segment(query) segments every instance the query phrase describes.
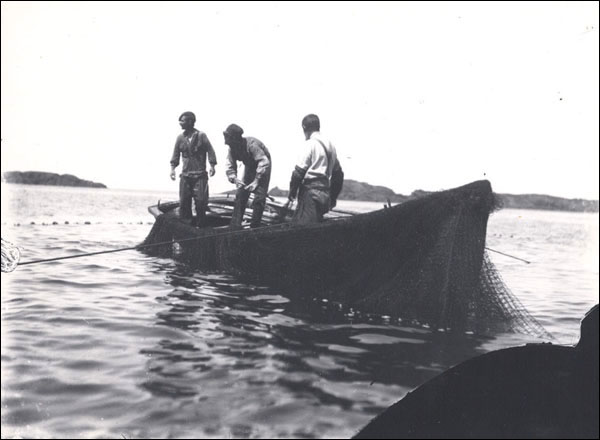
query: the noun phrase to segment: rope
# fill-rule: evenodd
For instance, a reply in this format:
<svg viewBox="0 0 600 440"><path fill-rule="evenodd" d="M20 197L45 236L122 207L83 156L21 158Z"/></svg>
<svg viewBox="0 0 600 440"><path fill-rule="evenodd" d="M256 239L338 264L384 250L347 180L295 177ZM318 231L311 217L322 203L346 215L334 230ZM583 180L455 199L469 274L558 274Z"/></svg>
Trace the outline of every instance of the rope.
<svg viewBox="0 0 600 440"><path fill-rule="evenodd" d="M101 251L86 253L71 255L46 259L30 260L32 261L21 262L17 265L27 265L48 262L82 257L119 252L131 250L138 250L158 246L162 246L175 243L178 243L217 237L238 234L246 231L242 229L238 230L229 231L217 234L213 234L194 237L149 244ZM269 227L271 228L279 226L280 227L285 225L272 225L255 228L253 228L254 231Z"/></svg>
<svg viewBox="0 0 600 440"><path fill-rule="evenodd" d="M77 258L132 250L136 250L175 243L184 242L237 234L245 230L234 230L216 234L205 235L177 240L166 241L162 242L108 250L45 259L41 259L23 262L19 262L20 256L20 252L17 258L10 258L10 260L16 260L17 264L12 265L10 268L5 264L6 257L16 257L15 253L9 254L7 249L11 247L10 243L3 240L3 259L2 272L8 272L13 270L17 265L26 265L49 262ZM289 208L286 210L284 206L277 203L271 195L266 197L273 202L267 202L266 204L277 209L276 220L281 220L286 215ZM486 247L487 250L530 264L531 262L524 259ZM351 216L359 214L355 212L342 210L334 208L330 211ZM275 225L270 225L254 228L254 230L260 230L268 227L271 228L278 226L284 226L283 224Z"/></svg>
<svg viewBox="0 0 600 440"><path fill-rule="evenodd" d="M236 230L218 234L214 234L162 242L115 249L86 253L72 255L52 258L27 261L18 263L19 266L63 260L83 257L104 254L113 253L131 250L138 250L158 246L163 246L169 244L199 240L207 238L211 238L236 234L245 231L243 230ZM521 258L511 255L486 247L487 250L530 264L531 262ZM279 225L271 225L252 229L254 230L258 230ZM3 272L9 272L13 270L3 270Z"/></svg>
<svg viewBox="0 0 600 440"><path fill-rule="evenodd" d="M531 262L521 258L511 255L495 250L487 247L485 247L485 249L508 257L513 258L520 261L527 263L525 264L530 264Z"/></svg>

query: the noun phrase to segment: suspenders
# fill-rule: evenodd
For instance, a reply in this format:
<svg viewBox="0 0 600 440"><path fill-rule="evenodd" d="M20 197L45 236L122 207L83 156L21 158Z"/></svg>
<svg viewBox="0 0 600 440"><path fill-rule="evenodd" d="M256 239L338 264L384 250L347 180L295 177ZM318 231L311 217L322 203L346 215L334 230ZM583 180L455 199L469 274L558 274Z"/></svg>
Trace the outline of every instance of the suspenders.
<svg viewBox="0 0 600 440"><path fill-rule="evenodd" d="M329 152L326 147L322 141L316 138L315 138L323 148L327 159L326 173L329 169L329 167L331 163L331 157ZM326 174L326 178L327 176L328 178L330 177ZM333 165L332 168L333 170Z"/></svg>

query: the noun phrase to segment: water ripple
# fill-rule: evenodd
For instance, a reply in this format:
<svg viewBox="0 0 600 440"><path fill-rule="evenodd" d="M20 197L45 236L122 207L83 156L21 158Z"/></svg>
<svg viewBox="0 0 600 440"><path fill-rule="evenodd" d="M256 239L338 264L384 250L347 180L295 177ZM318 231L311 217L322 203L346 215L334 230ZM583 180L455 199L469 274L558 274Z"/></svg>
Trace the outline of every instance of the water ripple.
<svg viewBox="0 0 600 440"><path fill-rule="evenodd" d="M293 300L278 290L246 284L229 275L200 273L174 261L128 252L18 267L14 273L2 276L2 436L80 438L216 437L313 438L351 436L372 417L436 374L466 359L491 350L538 341L515 334L477 335L443 333L383 316L373 316L309 298ZM534 261L529 267L492 256L508 284L535 317L563 343L577 342L580 317L598 300L598 265L591 264L598 250L590 249L597 217L544 214L534 219L514 220L511 212L496 214L489 223L489 245ZM38 218L15 203L20 222L37 222L26 227L3 227L3 233L27 248L27 260L136 245L148 234L149 225L119 224L115 219L135 218L157 199L154 194L74 192L87 200L96 200L102 218L94 219L85 205L69 208L73 193L41 189L37 203L57 219L70 208L69 225L42 226L53 218ZM105 224L73 225L88 220Z"/></svg>

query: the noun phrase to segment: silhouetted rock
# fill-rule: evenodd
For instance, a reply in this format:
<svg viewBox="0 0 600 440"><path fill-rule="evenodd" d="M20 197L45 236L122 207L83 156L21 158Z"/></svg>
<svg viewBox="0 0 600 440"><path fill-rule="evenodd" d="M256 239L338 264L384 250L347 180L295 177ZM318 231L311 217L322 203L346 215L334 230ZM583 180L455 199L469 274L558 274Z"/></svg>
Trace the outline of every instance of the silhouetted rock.
<svg viewBox="0 0 600 440"><path fill-rule="evenodd" d="M599 212L599 200L568 199L545 195L529 194L520 195L504 194L497 194L502 208L519 209L527 209L550 210L580 212ZM414 191L408 196L394 193L392 189L382 186L374 186L367 183L359 182L352 180L345 180L342 191L338 199L341 200L351 200L381 202L401 203L411 199L422 197L432 192L418 189ZM287 197L288 191L275 187L268 193L272 196L281 197Z"/></svg>
<svg viewBox="0 0 600 440"><path fill-rule="evenodd" d="M598 200L570 199L561 198L547 195L529 194L518 195L506 194L499 194L504 208L525 209L554 210L581 212L599 212L599 204Z"/></svg>
<svg viewBox="0 0 600 440"><path fill-rule="evenodd" d="M106 188L105 184L80 179L74 175L66 174L61 175L55 173L32 171L23 172L15 171L5 172L3 178L6 183L40 185L65 186L83 187Z"/></svg>
<svg viewBox="0 0 600 440"><path fill-rule="evenodd" d="M378 202L387 202L388 200L393 203L400 203L409 199L410 197L394 193L394 191L389 188L382 186L375 186L365 183L347 179L344 182L342 191L338 199L343 200L371 201ZM283 197L287 197L289 191L279 189L277 186L268 192L272 196Z"/></svg>

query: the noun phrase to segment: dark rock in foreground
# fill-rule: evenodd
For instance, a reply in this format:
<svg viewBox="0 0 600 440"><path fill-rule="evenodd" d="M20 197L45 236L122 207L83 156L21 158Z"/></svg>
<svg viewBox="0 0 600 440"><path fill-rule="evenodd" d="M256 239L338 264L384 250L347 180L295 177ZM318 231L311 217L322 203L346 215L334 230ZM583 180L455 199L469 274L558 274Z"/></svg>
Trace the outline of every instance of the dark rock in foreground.
<svg viewBox="0 0 600 440"><path fill-rule="evenodd" d="M80 179L74 175L66 174L61 175L55 173L31 171L24 172L14 171L9 172L5 172L3 176L5 183L40 185L65 186L81 187L107 188L105 184Z"/></svg>
<svg viewBox="0 0 600 440"><path fill-rule="evenodd" d="M533 344L494 351L463 362L422 385L379 415L353 438L557 438L598 438L599 429L598 418L599 409L598 340L599 310L597 304L586 314L581 326L581 338L576 347L560 346L549 344Z"/></svg>

